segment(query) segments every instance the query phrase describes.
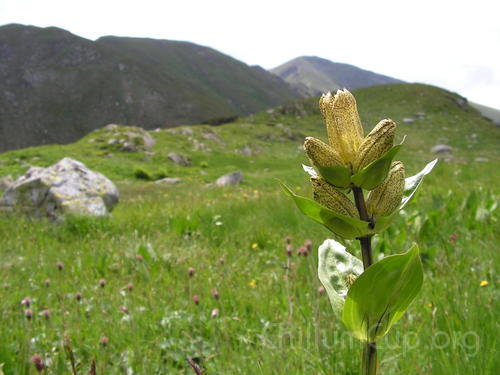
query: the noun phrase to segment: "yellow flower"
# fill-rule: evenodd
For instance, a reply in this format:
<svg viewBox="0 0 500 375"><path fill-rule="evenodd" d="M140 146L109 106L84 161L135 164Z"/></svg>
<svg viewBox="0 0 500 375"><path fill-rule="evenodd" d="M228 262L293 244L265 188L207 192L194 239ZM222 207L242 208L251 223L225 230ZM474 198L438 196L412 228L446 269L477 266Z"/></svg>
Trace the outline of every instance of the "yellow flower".
<svg viewBox="0 0 500 375"><path fill-rule="evenodd" d="M369 193L366 203L368 213L372 216L386 216L392 213L400 204L402 200L405 184L405 172L403 163L396 161L391 164L391 168L385 181L380 185Z"/></svg>
<svg viewBox="0 0 500 375"><path fill-rule="evenodd" d="M250 281L248 284L249 287L256 287L257 283L258 282L254 279L255 280Z"/></svg>
<svg viewBox="0 0 500 375"><path fill-rule="evenodd" d="M484 280L480 282L480 287L484 287L489 285L489 282L485 280Z"/></svg>
<svg viewBox="0 0 500 375"><path fill-rule="evenodd" d="M251 246L252 249L256 249L258 246L258 244L257 243L253 243Z"/></svg>
<svg viewBox="0 0 500 375"><path fill-rule="evenodd" d="M386 153L393 145L396 125L391 119L384 119L378 123L375 127L364 139L360 147L353 164L355 170L360 170Z"/></svg>
<svg viewBox="0 0 500 375"><path fill-rule="evenodd" d="M345 194L328 183L324 179L316 176L315 178L311 178L314 200L320 204L335 212L351 217L359 218L358 212L355 206Z"/></svg>
<svg viewBox="0 0 500 375"><path fill-rule="evenodd" d="M306 137L304 145L305 153L315 166L325 167L332 166L343 166L344 164L339 155L332 147L318 139L311 137Z"/></svg>
<svg viewBox="0 0 500 375"><path fill-rule="evenodd" d="M315 139L306 139L305 149L308 156L315 163L326 166L331 165L343 165L350 166L352 172L358 171L379 158L389 150L393 144L396 124L390 119L382 120L365 138L355 98L348 90L338 90L334 96L329 92L321 96L319 106L325 120L330 147Z"/></svg>
<svg viewBox="0 0 500 375"><path fill-rule="evenodd" d="M348 90L338 90L334 96L329 92L321 96L319 104L326 123L329 143L346 164L353 162L363 140L363 130L357 109L355 98Z"/></svg>

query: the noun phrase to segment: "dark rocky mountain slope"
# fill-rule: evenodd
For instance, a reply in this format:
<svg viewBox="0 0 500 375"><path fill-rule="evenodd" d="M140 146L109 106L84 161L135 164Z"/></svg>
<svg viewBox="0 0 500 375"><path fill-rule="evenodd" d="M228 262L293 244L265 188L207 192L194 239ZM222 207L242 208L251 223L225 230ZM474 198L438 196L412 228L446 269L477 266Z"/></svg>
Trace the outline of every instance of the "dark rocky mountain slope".
<svg viewBox="0 0 500 375"><path fill-rule="evenodd" d="M134 124L148 129L198 123L209 119L247 114L280 104L298 96L297 92L281 79L259 67L251 67L213 49L186 42L135 38L103 37L94 42L55 27L45 28L12 24L0 27L0 152L39 144L72 142L94 129L110 123Z"/></svg>

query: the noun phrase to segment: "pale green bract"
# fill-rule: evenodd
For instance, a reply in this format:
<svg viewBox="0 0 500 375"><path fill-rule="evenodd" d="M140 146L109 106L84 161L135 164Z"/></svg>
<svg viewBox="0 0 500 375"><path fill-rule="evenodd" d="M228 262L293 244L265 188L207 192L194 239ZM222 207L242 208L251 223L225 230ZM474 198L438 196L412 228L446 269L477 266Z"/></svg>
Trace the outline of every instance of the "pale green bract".
<svg viewBox="0 0 500 375"><path fill-rule="evenodd" d="M363 271L363 265L361 260L347 252L345 247L337 241L330 239L326 239L318 249L318 276L326 291L331 303L334 313L340 317L349 287L347 278L351 276L358 277Z"/></svg>

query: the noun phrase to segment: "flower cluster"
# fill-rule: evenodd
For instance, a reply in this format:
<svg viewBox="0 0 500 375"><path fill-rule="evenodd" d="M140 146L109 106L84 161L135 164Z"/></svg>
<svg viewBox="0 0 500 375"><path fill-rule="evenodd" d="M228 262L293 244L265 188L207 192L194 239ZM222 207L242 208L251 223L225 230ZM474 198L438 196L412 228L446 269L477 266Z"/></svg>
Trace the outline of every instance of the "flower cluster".
<svg viewBox="0 0 500 375"><path fill-rule="evenodd" d="M371 192L368 198L367 207L370 217L390 215L399 205L403 197L405 175L403 163L399 162L391 162L391 158L386 156L394 146L394 139L396 124L390 119L381 120L365 138L354 96L348 90L340 90L334 95L328 93L320 97L320 108L326 123L329 145L318 139L311 137L306 138L304 145L305 153L319 172L319 176L311 176L314 198L317 202L331 210L343 215L359 219L358 211L353 203L341 189L356 187L360 181L359 188L365 188L369 185ZM355 176L364 172L376 173L377 186L373 186L373 175L368 184L366 179L358 180ZM369 168L378 162L378 168Z"/></svg>

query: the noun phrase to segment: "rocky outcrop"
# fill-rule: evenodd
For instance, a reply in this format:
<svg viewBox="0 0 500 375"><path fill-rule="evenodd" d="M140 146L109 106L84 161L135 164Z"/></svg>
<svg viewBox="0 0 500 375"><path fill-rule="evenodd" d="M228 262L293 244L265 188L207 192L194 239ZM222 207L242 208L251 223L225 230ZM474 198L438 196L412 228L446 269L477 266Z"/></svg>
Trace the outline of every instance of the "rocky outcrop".
<svg viewBox="0 0 500 375"><path fill-rule="evenodd" d="M105 142L108 146L117 148L121 151L128 152L133 152L149 150L154 146L155 142L154 138L145 130L139 127L133 126L126 126L114 124L109 124L102 129L95 131L95 137L90 139L89 141L96 142Z"/></svg>
<svg viewBox="0 0 500 375"><path fill-rule="evenodd" d="M0 209L14 209L22 211L37 217L48 217L52 219L60 219L66 214L71 214L97 216L106 216L119 201L119 193L115 185L107 178L101 174L90 170L81 162L69 158L65 158L48 168L36 167L31 167L25 175L17 179L8 189L0 200Z"/></svg>

